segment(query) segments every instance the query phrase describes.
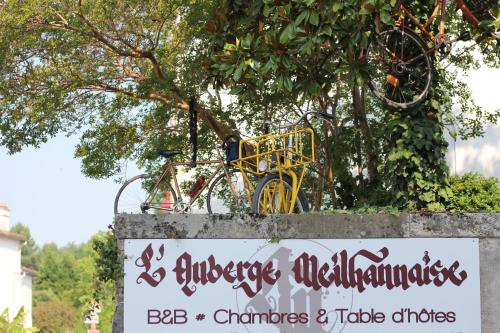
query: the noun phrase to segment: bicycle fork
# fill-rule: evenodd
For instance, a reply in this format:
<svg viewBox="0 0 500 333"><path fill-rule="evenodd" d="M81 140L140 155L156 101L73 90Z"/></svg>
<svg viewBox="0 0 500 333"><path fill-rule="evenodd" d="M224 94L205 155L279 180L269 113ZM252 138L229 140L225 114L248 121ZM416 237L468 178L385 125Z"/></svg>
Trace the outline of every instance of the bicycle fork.
<svg viewBox="0 0 500 333"><path fill-rule="evenodd" d="M288 139L287 151L284 155L285 157L284 162L284 170L287 170L287 174L291 177L292 181L291 187L291 197L287 208L287 200L284 183L283 175L283 171L279 171L280 181L280 185L279 207L283 207L286 214L292 214L295 208L296 203L305 172L305 168L304 167L300 173L300 176L292 169L291 160L294 156L285 156L291 153L288 152L289 148L293 150L293 139L291 135Z"/></svg>

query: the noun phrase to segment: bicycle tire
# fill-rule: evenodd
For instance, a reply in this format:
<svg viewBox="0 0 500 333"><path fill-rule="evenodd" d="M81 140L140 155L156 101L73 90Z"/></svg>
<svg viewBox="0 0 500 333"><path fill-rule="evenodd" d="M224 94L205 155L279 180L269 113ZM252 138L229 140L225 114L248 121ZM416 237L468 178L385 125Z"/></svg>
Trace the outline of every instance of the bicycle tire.
<svg viewBox="0 0 500 333"><path fill-rule="evenodd" d="M432 60L428 53L429 49L415 32L407 29L393 28L382 32L369 43L366 50L366 57L368 64L374 68L371 73L367 84L372 93L387 106L398 109L409 109L414 108L422 104L428 97L431 89L434 69ZM380 40L386 41L378 47L383 46L383 52L388 53L392 59L381 59L380 53L378 61L370 61L371 55L378 57L372 46L375 40L378 44ZM418 66L418 62L411 64L406 64L395 55L401 48L401 59L405 59L405 51L411 55L412 59L422 57L423 61L423 66ZM373 72L381 74L380 82L376 83ZM398 45L399 40L393 38L394 35L397 39L400 35L400 42ZM392 50L391 47L398 48L398 50ZM420 87L419 91L415 91L417 87ZM388 60L390 63L390 68L388 68ZM382 65L378 69L376 65ZM404 46L405 40L408 45Z"/></svg>
<svg viewBox="0 0 500 333"><path fill-rule="evenodd" d="M227 178L224 172L215 178L210 185L207 195L207 210L209 214L219 214L242 213L251 213L251 204L246 200L245 185L243 176L239 170L229 170L230 176L236 176L236 178L231 180L236 191L240 194L242 198L236 198L229 188L229 184L227 184Z"/></svg>
<svg viewBox="0 0 500 333"><path fill-rule="evenodd" d="M170 211L170 206L173 208L177 200L177 196L171 185L167 182L159 187L163 187L162 192L164 195L164 200L153 198L152 202L148 203L146 208L144 205L148 195L151 192L144 188L143 184L149 180L153 188L157 182L157 176L153 174L141 174L127 180L120 188L115 198L114 207L114 215L123 213L134 214L147 213L148 210L153 209L160 211ZM166 203L167 193L170 193L170 197L169 202ZM158 187L150 190L158 191ZM133 196L128 195L130 191Z"/></svg>
<svg viewBox="0 0 500 333"><path fill-rule="evenodd" d="M262 207L261 203L262 197L265 193L266 187L270 186L273 183L277 183L273 186L275 186L280 183L281 179L279 174L275 173L271 173L260 180L258 184L252 200L252 212L255 214L267 214L286 213L286 207ZM309 211L309 204L307 199L303 191L299 190L295 206L294 213L300 213ZM285 187L290 191L292 187L292 178L286 174L282 176ZM276 200L273 197L272 200Z"/></svg>

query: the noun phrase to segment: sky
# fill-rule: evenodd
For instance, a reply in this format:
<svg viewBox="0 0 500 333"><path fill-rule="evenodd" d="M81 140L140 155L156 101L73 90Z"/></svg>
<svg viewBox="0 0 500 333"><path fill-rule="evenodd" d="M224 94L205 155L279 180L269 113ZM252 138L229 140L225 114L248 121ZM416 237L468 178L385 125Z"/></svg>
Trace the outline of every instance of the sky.
<svg viewBox="0 0 500 333"><path fill-rule="evenodd" d="M93 180L85 177L81 172L81 162L73 157L78 138L74 137L68 138L61 135L49 141L38 149L28 148L15 155L7 155L5 148L0 148L0 203L6 203L11 209L11 225L20 222L29 226L33 237L39 245L54 242L60 246L72 242L78 243L85 242L99 230L106 230L113 219L113 203L119 185L112 180ZM488 127L485 137L465 142L459 140L455 145L451 144L448 156L451 172L461 174L470 171L477 171L486 175L500 177L500 125ZM492 110L500 108L499 89L500 69L481 68L465 78L473 90L474 97L480 105L487 109ZM128 169L127 176L130 177L138 173L132 162Z"/></svg>
<svg viewBox="0 0 500 333"><path fill-rule="evenodd" d="M81 165L80 160L73 158L75 146L79 142L77 137L67 138L61 135L51 140L38 149L28 148L15 155L7 155L5 149L0 148L0 202L6 203L11 211L11 226L17 222L28 225L32 235L39 245L52 241L60 245L70 242L85 242L93 234L99 230L105 230L112 221L114 196L120 186L112 180L93 180L85 177L81 172Z"/></svg>

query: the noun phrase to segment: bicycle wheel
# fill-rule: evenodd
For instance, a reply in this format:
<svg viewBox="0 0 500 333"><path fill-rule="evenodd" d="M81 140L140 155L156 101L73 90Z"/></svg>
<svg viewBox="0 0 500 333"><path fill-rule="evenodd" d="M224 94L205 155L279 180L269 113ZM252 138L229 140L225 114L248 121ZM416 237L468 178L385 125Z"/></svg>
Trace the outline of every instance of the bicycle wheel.
<svg viewBox="0 0 500 333"><path fill-rule="evenodd" d="M237 170L230 170L229 173L231 183L237 195L236 197L231 190L231 186L228 182L228 178L224 172L212 181L207 194L207 209L209 214L219 214L242 213L251 213L251 195L250 190L247 185L241 172Z"/></svg>
<svg viewBox="0 0 500 333"><path fill-rule="evenodd" d="M158 183L158 177L152 174L141 174L126 181L119 190L116 196L114 206L114 214L126 213L130 214L153 213L158 213L172 211L174 210L177 197L168 180L166 179ZM151 192L151 200L147 200Z"/></svg>
<svg viewBox="0 0 500 333"><path fill-rule="evenodd" d="M290 205L292 193L292 181L291 177L287 175L283 175L283 187L279 186L281 182L279 174L274 173L266 176L260 180L258 184L252 200L252 212L256 214L284 214L288 213ZM309 205L306 197L302 190L299 191L295 205L294 212L295 213L309 212Z"/></svg>
<svg viewBox="0 0 500 333"><path fill-rule="evenodd" d="M406 109L416 107L426 100L430 91L433 73L432 61L428 54L428 48L414 32L403 29L396 28L384 31L371 41L366 50L366 61L370 65L368 86L377 98L381 100L387 106L400 109Z"/></svg>

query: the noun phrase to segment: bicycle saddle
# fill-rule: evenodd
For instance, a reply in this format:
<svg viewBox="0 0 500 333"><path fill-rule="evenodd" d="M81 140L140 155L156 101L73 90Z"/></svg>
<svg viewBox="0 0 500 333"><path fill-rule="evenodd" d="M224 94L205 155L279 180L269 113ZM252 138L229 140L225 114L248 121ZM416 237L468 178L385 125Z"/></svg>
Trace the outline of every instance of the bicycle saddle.
<svg viewBox="0 0 500 333"><path fill-rule="evenodd" d="M168 158L172 157L176 155L182 154L182 151L178 150L157 150L157 153L161 156Z"/></svg>

